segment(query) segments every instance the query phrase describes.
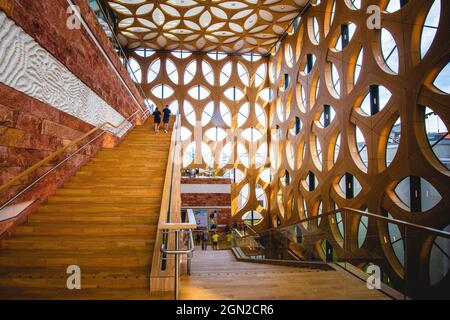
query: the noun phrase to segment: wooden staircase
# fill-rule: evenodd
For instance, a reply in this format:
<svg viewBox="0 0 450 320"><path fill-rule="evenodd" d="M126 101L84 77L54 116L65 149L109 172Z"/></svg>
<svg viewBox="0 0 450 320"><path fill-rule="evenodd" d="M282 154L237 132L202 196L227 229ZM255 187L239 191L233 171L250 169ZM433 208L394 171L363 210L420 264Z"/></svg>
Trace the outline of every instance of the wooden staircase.
<svg viewBox="0 0 450 320"><path fill-rule="evenodd" d="M103 149L88 164L83 167L36 212L29 216L28 222L18 227L13 237L0 241L0 299L129 299L156 298L149 293L149 277L160 210L162 192L170 143L170 134L154 134L151 128L151 120L142 126L137 126L115 149ZM78 265L81 269L81 290L67 290L66 281L69 276L66 272L68 265Z"/></svg>

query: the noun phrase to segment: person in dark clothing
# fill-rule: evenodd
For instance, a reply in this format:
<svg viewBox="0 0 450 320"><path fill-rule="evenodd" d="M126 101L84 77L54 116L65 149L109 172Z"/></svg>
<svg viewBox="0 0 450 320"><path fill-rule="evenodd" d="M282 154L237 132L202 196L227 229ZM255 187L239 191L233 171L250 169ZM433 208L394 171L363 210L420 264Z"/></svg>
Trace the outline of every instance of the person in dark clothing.
<svg viewBox="0 0 450 320"><path fill-rule="evenodd" d="M202 250L206 251L208 246L209 236L208 231L204 230L206 231L203 231L202 242Z"/></svg>
<svg viewBox="0 0 450 320"><path fill-rule="evenodd" d="M159 132L159 129L161 121L161 113L158 108L157 106L155 109L155 110L152 115L153 115L154 119L154 129L156 133Z"/></svg>
<svg viewBox="0 0 450 320"><path fill-rule="evenodd" d="M171 112L168 105L167 104L163 110L163 114L164 132L166 133L168 132L168 128Z"/></svg>

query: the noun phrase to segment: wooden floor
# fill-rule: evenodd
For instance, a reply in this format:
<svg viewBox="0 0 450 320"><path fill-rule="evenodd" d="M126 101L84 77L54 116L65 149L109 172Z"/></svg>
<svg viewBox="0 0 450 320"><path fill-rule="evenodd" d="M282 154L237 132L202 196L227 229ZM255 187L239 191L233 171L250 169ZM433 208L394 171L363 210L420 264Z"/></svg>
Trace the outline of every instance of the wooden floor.
<svg viewBox="0 0 450 320"><path fill-rule="evenodd" d="M0 299L124 299L165 298L165 296L149 296L149 276L161 199L163 183L170 144L170 134L153 134L150 120L145 125L136 127L115 149L104 149L86 165L36 212L31 215L28 222L18 227L13 237L0 242ZM82 290L67 290L66 281L68 276L66 272L68 265L77 265L81 268L82 282Z"/></svg>
<svg viewBox="0 0 450 320"><path fill-rule="evenodd" d="M366 284L343 271L328 271L262 264L241 262L237 261L231 251L227 250L213 251L205 251L195 250L192 265L192 276L182 276L180 298L190 300L202 299L215 300L240 299L246 300L251 299L283 300L338 299L390 299L378 291L366 289Z"/></svg>

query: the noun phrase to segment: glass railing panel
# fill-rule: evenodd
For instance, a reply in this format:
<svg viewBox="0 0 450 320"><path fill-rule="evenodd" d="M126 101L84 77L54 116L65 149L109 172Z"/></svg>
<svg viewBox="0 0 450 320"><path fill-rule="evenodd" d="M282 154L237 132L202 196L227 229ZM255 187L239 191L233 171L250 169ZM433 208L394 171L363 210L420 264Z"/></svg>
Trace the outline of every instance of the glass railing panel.
<svg viewBox="0 0 450 320"><path fill-rule="evenodd" d="M323 262L332 263L343 268L375 288L381 290L396 299L450 299L450 240L449 227L441 231L396 220L386 211L382 217L362 211L341 209L337 212L326 214L291 225L263 231L256 235L240 237L235 235L234 245L249 258L255 259L294 260L308 262Z"/></svg>

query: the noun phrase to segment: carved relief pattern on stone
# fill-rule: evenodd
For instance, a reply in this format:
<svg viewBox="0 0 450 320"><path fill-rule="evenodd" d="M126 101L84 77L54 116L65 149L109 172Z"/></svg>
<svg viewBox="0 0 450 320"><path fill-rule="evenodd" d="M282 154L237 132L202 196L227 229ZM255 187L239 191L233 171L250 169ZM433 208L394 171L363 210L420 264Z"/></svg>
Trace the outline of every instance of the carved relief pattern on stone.
<svg viewBox="0 0 450 320"><path fill-rule="evenodd" d="M115 125L122 123L124 118L74 75L61 63L43 48L3 13L0 11L0 81L7 85L32 97L80 119L94 126L98 126L107 121ZM132 125L126 121L119 129L106 129L116 135L121 137Z"/></svg>

